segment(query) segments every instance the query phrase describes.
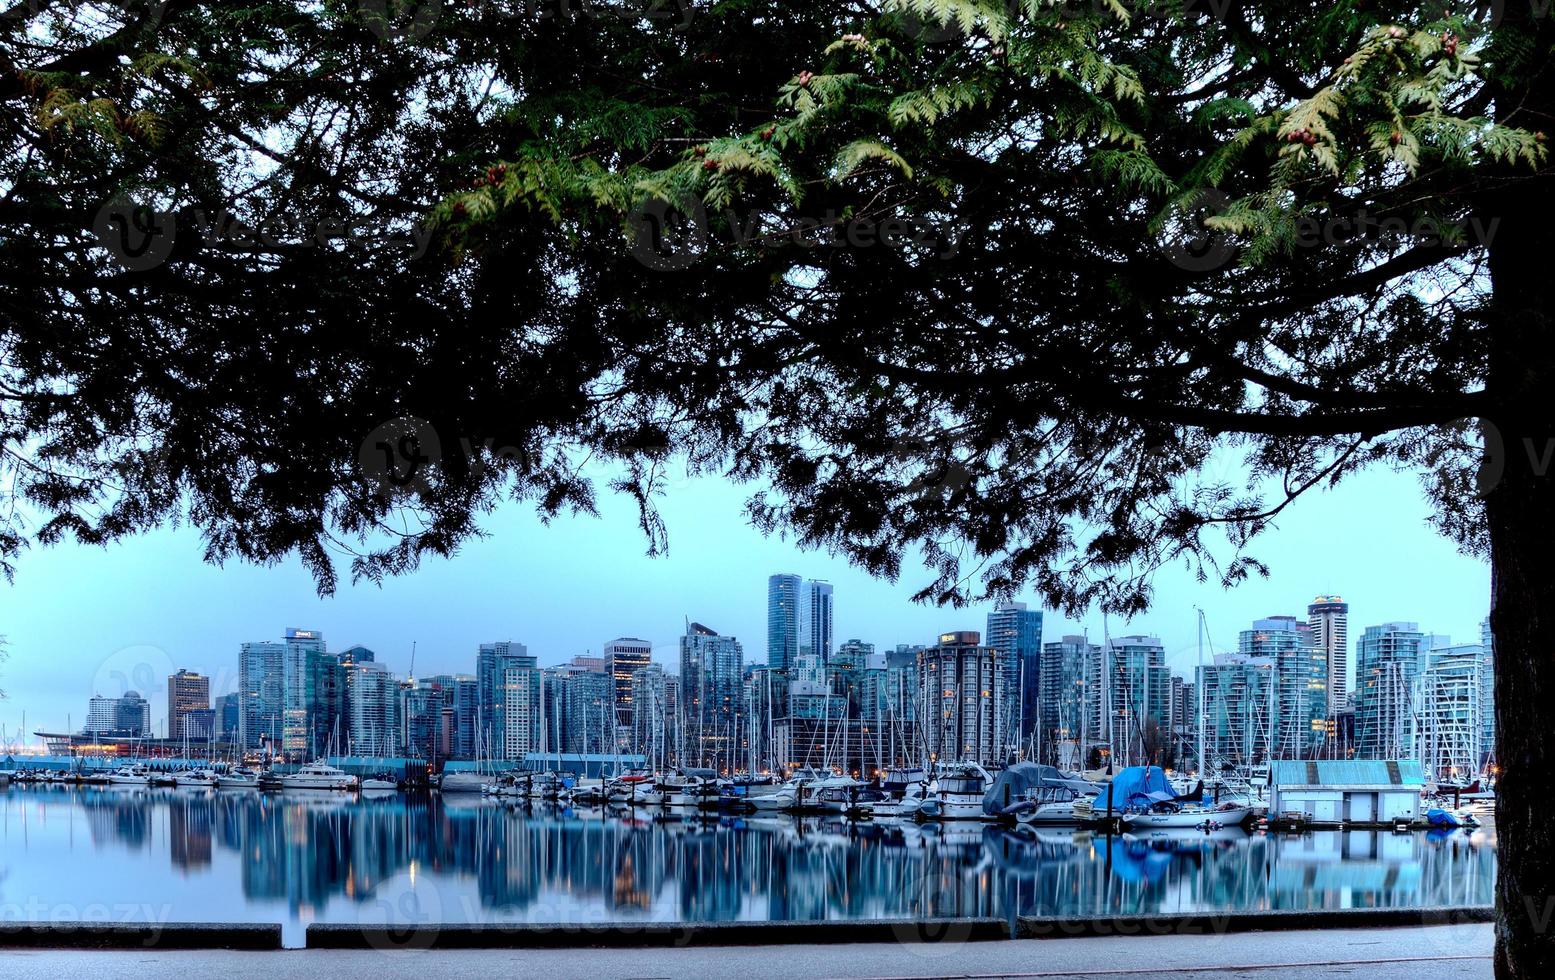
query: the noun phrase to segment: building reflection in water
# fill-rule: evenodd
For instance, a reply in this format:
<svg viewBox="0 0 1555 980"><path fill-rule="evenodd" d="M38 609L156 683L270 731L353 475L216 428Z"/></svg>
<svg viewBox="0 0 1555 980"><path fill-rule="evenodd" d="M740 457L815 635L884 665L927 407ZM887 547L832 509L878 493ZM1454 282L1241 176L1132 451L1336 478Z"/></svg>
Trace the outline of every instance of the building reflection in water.
<svg viewBox="0 0 1555 980"><path fill-rule="evenodd" d="M168 896L177 896L177 875L235 874L233 908L213 917L235 918L245 903L284 903L296 921L353 920L352 908L374 900L381 886L412 870L419 881L474 891L473 904L443 900L438 913L444 921L642 921L800 920L924 916L1096 915L1202 911L1490 904L1494 899L1494 835L1327 832L1281 838L1231 831L1109 838L1074 831L965 825L851 824L839 819L759 817L669 819L643 812L630 819L600 812L515 807L474 799L395 795L385 799L105 788L55 792L14 789L0 794L0 811L24 806L75 807L84 812L97 864L125 852L145 852L164 826L169 845Z"/></svg>

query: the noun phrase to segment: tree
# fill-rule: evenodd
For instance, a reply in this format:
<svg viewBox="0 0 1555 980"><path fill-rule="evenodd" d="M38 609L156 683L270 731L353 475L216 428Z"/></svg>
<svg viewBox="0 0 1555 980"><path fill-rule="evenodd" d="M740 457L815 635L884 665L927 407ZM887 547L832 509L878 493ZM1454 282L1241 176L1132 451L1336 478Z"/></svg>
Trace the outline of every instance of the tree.
<svg viewBox="0 0 1555 980"><path fill-rule="evenodd" d="M616 460L654 549L665 543L652 506L667 461L769 485L752 499L752 519L894 578L919 547L934 573L919 598L952 604L1034 588L1055 608L1136 613L1150 603L1150 572L1172 561L1230 587L1264 570L1247 546L1298 496L1375 463L1419 470L1443 532L1492 562L1501 781L1498 974L1536 976L1555 966L1555 944L1539 927L1555 875L1555 834L1540 821L1536 780L1555 760L1555 724L1539 710L1555 674L1539 644L1555 601L1555 573L1542 558L1555 510L1548 469L1555 419L1541 393L1555 378L1548 336L1552 207L1545 139L1553 26L1530 5L1340 2L1320 11L1232 2L1211 5L902 0L890 7L724 0L679 27L644 19L523 18L515 5L166 4L158 18L65 29L51 46L0 33L0 52L20 69L6 96L6 171L4 270L0 433L11 490L29 505L0 527L0 561L34 540L105 540L184 516L203 530L210 559L303 556L327 591L343 548L357 577L406 572L424 553L449 554L502 495L531 500L544 516L594 503L583 459ZM370 215L401 232L423 215L437 235L424 255L378 240L329 251L260 238L248 251L179 234L161 263L139 272L108 255L87 229L116 193L207 210L229 200L249 224L272 213ZM1246 460L1247 485L1212 475L1227 453ZM123 233L148 216L108 212Z"/></svg>

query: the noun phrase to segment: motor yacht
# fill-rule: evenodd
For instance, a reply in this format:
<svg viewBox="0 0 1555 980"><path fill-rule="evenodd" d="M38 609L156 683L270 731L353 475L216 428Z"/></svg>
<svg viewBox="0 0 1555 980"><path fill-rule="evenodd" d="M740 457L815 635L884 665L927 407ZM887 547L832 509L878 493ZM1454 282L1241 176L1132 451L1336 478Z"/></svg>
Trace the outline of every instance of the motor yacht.
<svg viewBox="0 0 1555 980"><path fill-rule="evenodd" d="M348 791L358 788L357 778L320 760L303 765L297 772L283 775L281 779L281 788L289 790L307 789L318 790L335 790Z"/></svg>
<svg viewBox="0 0 1555 980"><path fill-rule="evenodd" d="M124 785L147 786L152 785L153 776L148 768L140 764L134 764L129 766L122 767L109 775L108 780L111 785Z"/></svg>
<svg viewBox="0 0 1555 980"><path fill-rule="evenodd" d="M657 782L656 787L663 795L663 805L667 807L690 809L713 809L717 807L719 796L717 773L713 769L681 768L667 774Z"/></svg>
<svg viewBox="0 0 1555 980"><path fill-rule="evenodd" d="M983 801L992 778L984 767L974 762L957 762L942 765L925 798L914 816L923 820L982 820L985 816Z"/></svg>

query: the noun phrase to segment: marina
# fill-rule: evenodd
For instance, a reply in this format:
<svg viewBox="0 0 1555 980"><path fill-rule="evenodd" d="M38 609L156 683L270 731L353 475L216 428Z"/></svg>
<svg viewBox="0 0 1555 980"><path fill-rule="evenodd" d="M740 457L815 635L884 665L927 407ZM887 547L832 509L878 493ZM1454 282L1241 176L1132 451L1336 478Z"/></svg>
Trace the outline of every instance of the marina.
<svg viewBox="0 0 1555 980"><path fill-rule="evenodd" d="M943 916L1091 915L1480 905L1492 903L1496 864L1495 827L1422 831L1351 830L1285 835L1233 828L1142 831L1108 835L1067 827L1004 825L973 821L852 820L840 814L722 813L683 808L573 806L463 794L287 790L270 792L99 785L13 784L0 791L0 918L7 923L91 918L132 921L281 921L288 945L300 945L308 923L572 924L880 919Z"/></svg>

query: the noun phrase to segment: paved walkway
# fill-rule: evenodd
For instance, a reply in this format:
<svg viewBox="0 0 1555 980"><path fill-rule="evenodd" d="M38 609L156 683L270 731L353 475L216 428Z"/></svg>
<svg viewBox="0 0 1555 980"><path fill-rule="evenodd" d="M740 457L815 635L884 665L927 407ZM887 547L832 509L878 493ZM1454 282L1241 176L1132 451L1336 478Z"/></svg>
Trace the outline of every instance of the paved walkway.
<svg viewBox="0 0 1555 980"><path fill-rule="evenodd" d="M1468 925L1411 928L1250 933L1221 936L1144 936L983 942L953 948L892 944L688 948L664 950L555 950L402 952L299 950L266 953L208 952L103 952L0 950L0 975L12 980L55 980L59 977L119 978L273 980L291 977L336 977L489 980L499 977L604 980L619 978L782 978L812 980L827 978L1030 977L1115 977L1121 980L1228 980L1241 977L1362 977L1366 980L1404 980L1491 977L1492 926Z"/></svg>

